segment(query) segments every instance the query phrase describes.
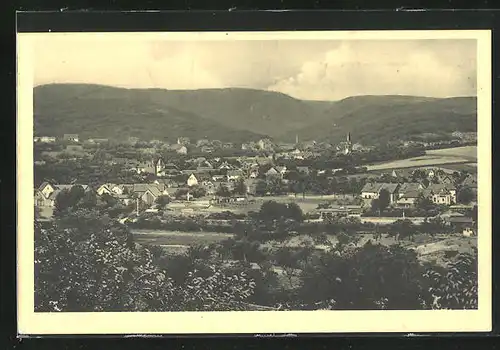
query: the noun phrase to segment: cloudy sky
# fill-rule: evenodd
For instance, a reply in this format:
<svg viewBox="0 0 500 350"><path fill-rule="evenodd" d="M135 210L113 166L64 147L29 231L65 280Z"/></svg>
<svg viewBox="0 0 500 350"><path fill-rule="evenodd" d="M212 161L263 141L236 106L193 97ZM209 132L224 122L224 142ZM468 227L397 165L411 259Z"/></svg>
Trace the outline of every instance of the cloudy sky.
<svg viewBox="0 0 500 350"><path fill-rule="evenodd" d="M407 40L388 40L384 41L364 40L232 40L216 41L128 40L124 38L117 40L92 39L86 40L65 36L53 37L46 35L35 40L35 85L51 83L91 83L133 88L193 89L235 87L263 89L281 92L300 99L323 100L336 100L355 95L381 95L392 94L443 97L476 95L476 41L471 39Z"/></svg>

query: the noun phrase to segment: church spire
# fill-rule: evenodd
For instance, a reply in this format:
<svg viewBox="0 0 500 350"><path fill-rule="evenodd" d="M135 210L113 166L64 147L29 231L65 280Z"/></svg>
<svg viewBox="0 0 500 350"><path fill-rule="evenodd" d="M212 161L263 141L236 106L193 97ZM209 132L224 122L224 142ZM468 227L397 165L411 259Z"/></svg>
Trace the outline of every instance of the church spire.
<svg viewBox="0 0 500 350"><path fill-rule="evenodd" d="M299 144L299 137L297 133L296 136L296 141L295 139L296 144Z"/></svg>

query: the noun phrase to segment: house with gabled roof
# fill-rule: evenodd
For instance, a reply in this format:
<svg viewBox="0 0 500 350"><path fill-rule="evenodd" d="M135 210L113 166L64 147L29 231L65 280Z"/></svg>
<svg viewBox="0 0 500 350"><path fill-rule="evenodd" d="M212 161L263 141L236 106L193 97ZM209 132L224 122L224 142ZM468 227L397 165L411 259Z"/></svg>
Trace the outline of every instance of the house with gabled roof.
<svg viewBox="0 0 500 350"><path fill-rule="evenodd" d="M425 187L420 183L402 183L398 191L398 195L397 204L404 207L409 207L414 205L416 201L420 194L422 194Z"/></svg>
<svg viewBox="0 0 500 350"><path fill-rule="evenodd" d="M280 173L275 167L271 167L265 174L266 177L280 177Z"/></svg>
<svg viewBox="0 0 500 350"><path fill-rule="evenodd" d="M425 196L429 198L434 204L443 205L450 205L456 203L456 189L453 185L449 184L431 184L423 191Z"/></svg>
<svg viewBox="0 0 500 350"><path fill-rule="evenodd" d="M377 199L380 193L383 189L388 191L390 200L390 204L396 202L398 198L398 190L400 186L399 184L387 183L366 183L362 189L361 194L362 198L367 199Z"/></svg>
<svg viewBox="0 0 500 350"><path fill-rule="evenodd" d="M235 181L239 179L244 176L244 174L242 170L236 169L238 170L231 170L227 171L226 177L228 181Z"/></svg>

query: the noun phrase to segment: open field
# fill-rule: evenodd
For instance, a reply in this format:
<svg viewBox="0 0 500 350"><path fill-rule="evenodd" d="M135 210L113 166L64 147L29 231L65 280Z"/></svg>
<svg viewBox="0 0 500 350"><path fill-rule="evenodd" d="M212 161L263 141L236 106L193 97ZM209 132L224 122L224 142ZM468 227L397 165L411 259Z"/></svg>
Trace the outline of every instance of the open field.
<svg viewBox="0 0 500 350"><path fill-rule="evenodd" d="M413 168L435 166L443 165L445 166L472 163L477 161L477 146L464 146L466 147L446 148L447 149L431 150L427 151L425 156L416 157L405 159L370 165L367 166L368 171L386 170L408 168Z"/></svg>
<svg viewBox="0 0 500 350"><path fill-rule="evenodd" d="M250 202L242 205L237 205L215 206L212 208L219 208L219 211L223 211L228 210L233 212L246 214L251 211L259 211L262 204L267 201L275 201L279 203L295 203L300 206L303 212L307 213L316 209L318 205L339 198L335 195L326 195L322 196L306 195L303 199L302 195L286 195L282 196L274 196L256 197L252 197Z"/></svg>
<svg viewBox="0 0 500 350"><path fill-rule="evenodd" d="M426 151L426 155L434 155L448 157L459 157L470 158L471 162L477 160L477 146L465 146L463 147L448 148L442 149L430 150Z"/></svg>
<svg viewBox="0 0 500 350"><path fill-rule="evenodd" d="M134 238L137 243L144 244L168 246L189 246L201 244L209 244L221 241L233 237L233 234L228 234L213 232L187 232L173 231L151 230L133 230Z"/></svg>

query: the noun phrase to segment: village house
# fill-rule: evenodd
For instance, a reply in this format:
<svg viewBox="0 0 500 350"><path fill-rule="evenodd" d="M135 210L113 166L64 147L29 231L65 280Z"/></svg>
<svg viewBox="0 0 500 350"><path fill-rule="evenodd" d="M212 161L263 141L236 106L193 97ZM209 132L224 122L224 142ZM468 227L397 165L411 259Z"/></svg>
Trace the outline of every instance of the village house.
<svg viewBox="0 0 500 350"><path fill-rule="evenodd" d="M236 181L240 179L244 175L242 170L229 170L227 173L226 178L227 176L227 181Z"/></svg>
<svg viewBox="0 0 500 350"><path fill-rule="evenodd" d="M85 192L90 190L89 186L80 184L52 184L48 182L43 182L35 191L35 206L40 207L54 207L56 198L59 193L64 190L71 190L75 186L81 186Z"/></svg>
<svg viewBox="0 0 500 350"><path fill-rule="evenodd" d="M233 170L235 167L227 162L228 161L224 161L221 165L219 165L218 169L221 170Z"/></svg>
<svg viewBox="0 0 500 350"><path fill-rule="evenodd" d="M246 150L251 151L258 149L260 147L254 142L249 142L247 143L242 143L241 148L242 150Z"/></svg>
<svg viewBox="0 0 500 350"><path fill-rule="evenodd" d="M250 169L248 172L248 178L252 179L256 179L259 175L259 171L258 168L253 168L255 169Z"/></svg>
<svg viewBox="0 0 500 350"><path fill-rule="evenodd" d="M274 167L271 167L265 174L266 178L279 178L281 177L281 173Z"/></svg>
<svg viewBox="0 0 500 350"><path fill-rule="evenodd" d="M456 190L453 185L441 184L431 184L424 190L424 195L430 199L434 204L443 205L450 205L456 203Z"/></svg>
<svg viewBox="0 0 500 350"><path fill-rule="evenodd" d="M103 184L97 188L96 192L98 196L104 196L102 195L107 194L111 195L116 194L113 190L114 187L117 186L116 184L108 183L104 184Z"/></svg>
<svg viewBox="0 0 500 350"><path fill-rule="evenodd" d="M168 192L164 193L157 187L155 186L149 186L145 192L140 196L140 200L145 204L148 206L150 206L154 204L158 197L162 195L168 195Z"/></svg>
<svg viewBox="0 0 500 350"><path fill-rule="evenodd" d="M283 178L283 177L288 171L287 167L285 166L276 166L275 168L276 170L282 178Z"/></svg>
<svg viewBox="0 0 500 350"><path fill-rule="evenodd" d="M92 144L105 144L109 142L109 139L105 138L92 138L87 140L87 143Z"/></svg>
<svg viewBox="0 0 500 350"><path fill-rule="evenodd" d="M450 226L454 229L456 233L461 233L465 236L472 236L476 234L474 226L474 222L472 218L462 215L452 215L445 219L445 223Z"/></svg>
<svg viewBox="0 0 500 350"><path fill-rule="evenodd" d="M135 170L139 165L140 167L140 163L138 160L134 159L127 158L115 157L116 158L112 158L109 162L109 164L114 165L121 165L130 170Z"/></svg>
<svg viewBox="0 0 500 350"><path fill-rule="evenodd" d="M153 161L146 161L142 162L138 162L140 163L133 169L138 173L136 174L155 174L156 170L156 167Z"/></svg>
<svg viewBox="0 0 500 350"><path fill-rule="evenodd" d="M271 151L274 149L274 145L270 139L262 139L257 142L258 147L260 150Z"/></svg>
<svg viewBox="0 0 500 350"><path fill-rule="evenodd" d="M203 161L198 163L196 170L196 171L201 173L202 172L209 172L214 170L214 169L211 163L206 160Z"/></svg>
<svg viewBox="0 0 500 350"><path fill-rule="evenodd" d="M65 141L72 142L79 142L79 138L78 134L64 134L63 136L63 140Z"/></svg>
<svg viewBox="0 0 500 350"><path fill-rule="evenodd" d="M199 185L199 181L197 177L193 172L188 178L187 181L187 186L190 187L196 186Z"/></svg>
<svg viewBox="0 0 500 350"><path fill-rule="evenodd" d="M157 184L161 188L169 188L178 187L179 184L175 181L173 179L169 179L161 178L160 179L156 179L153 183Z"/></svg>
<svg viewBox="0 0 500 350"><path fill-rule="evenodd" d="M405 207L409 207L414 206L417 199L424 189L423 185L419 183L402 183L398 191L398 197L397 202L398 206Z"/></svg>
<svg viewBox="0 0 500 350"><path fill-rule="evenodd" d="M55 137L45 136L41 136L39 137L34 137L34 142L39 143L54 143L56 142L56 138Z"/></svg>
<svg viewBox="0 0 500 350"><path fill-rule="evenodd" d="M398 199L398 194L399 184L385 183L366 183L364 187L362 188L361 193L361 197L365 199L377 199L380 193L383 189L388 191L389 195L390 204L395 203Z"/></svg>
<svg viewBox="0 0 500 350"><path fill-rule="evenodd" d="M222 143L221 146L222 149L230 149L234 148L234 144L230 142L224 142L226 143Z"/></svg>
<svg viewBox="0 0 500 350"><path fill-rule="evenodd" d="M164 165L163 172L164 175L162 176L174 176L180 174L180 172L178 168L175 164L171 163L168 163Z"/></svg>
<svg viewBox="0 0 500 350"><path fill-rule="evenodd" d="M303 152L300 149L296 148L294 150L289 153L289 157L295 159L299 160L303 160L304 158Z"/></svg>
<svg viewBox="0 0 500 350"><path fill-rule="evenodd" d="M181 145L185 146L190 144L190 139L187 137L179 137L177 140L177 144L180 145Z"/></svg>

